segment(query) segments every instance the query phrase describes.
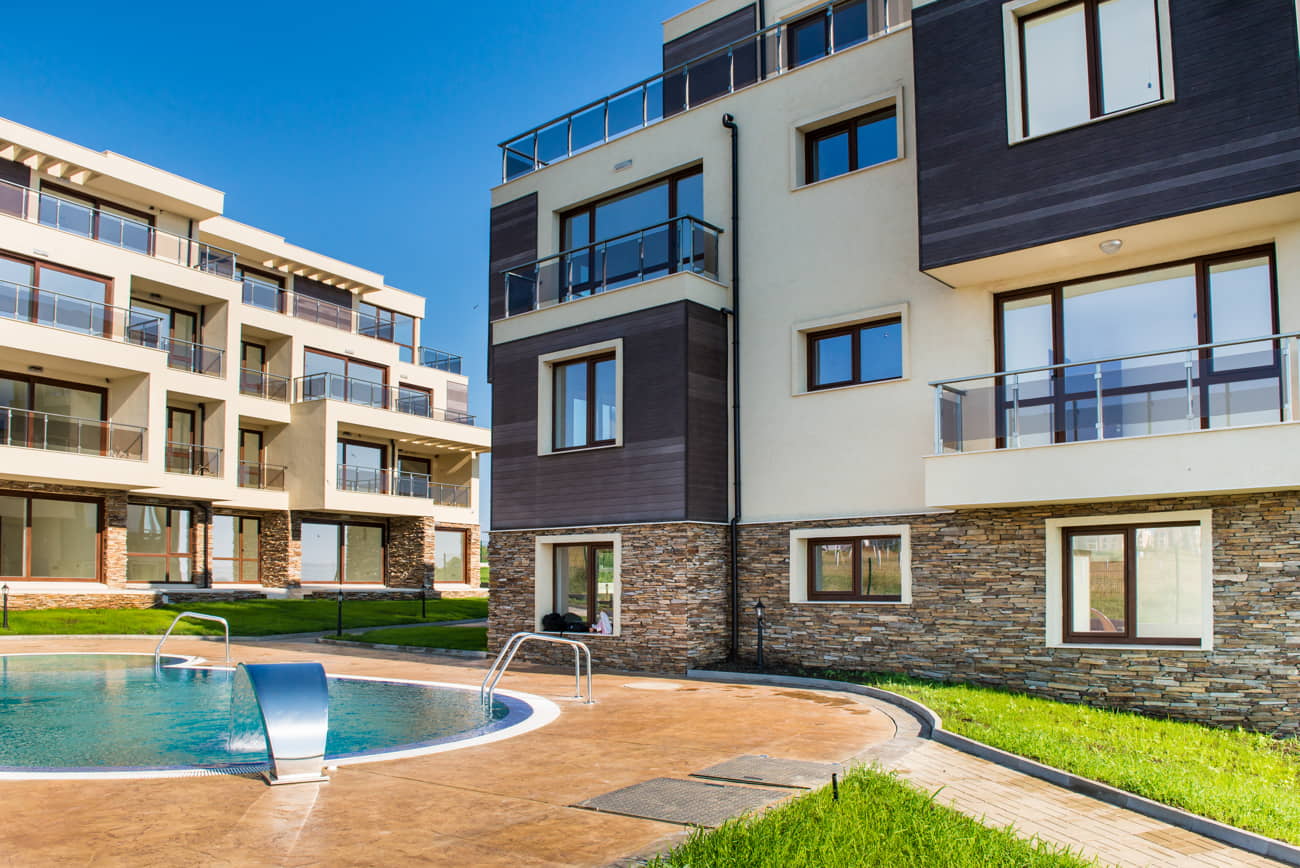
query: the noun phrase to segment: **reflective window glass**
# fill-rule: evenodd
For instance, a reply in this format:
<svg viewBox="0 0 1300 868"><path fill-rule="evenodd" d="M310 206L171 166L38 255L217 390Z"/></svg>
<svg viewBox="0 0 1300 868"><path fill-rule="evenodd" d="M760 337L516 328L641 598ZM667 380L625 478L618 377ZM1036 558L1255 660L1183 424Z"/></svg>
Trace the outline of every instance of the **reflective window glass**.
<svg viewBox="0 0 1300 868"><path fill-rule="evenodd" d="M1090 105L1085 12L1083 4L1073 4L1027 19L1022 24L1022 44L1027 134L1034 135L1059 129L1087 121L1091 115Z"/></svg>

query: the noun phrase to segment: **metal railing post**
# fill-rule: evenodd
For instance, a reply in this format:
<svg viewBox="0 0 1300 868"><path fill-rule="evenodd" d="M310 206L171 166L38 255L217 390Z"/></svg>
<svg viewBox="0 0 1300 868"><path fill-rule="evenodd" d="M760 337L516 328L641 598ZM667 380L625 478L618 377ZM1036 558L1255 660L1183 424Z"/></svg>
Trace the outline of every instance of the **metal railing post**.
<svg viewBox="0 0 1300 868"><path fill-rule="evenodd" d="M1012 376L1012 417L1011 421L1012 443L1013 447L1018 448L1020 444L1019 419L1019 375Z"/></svg>
<svg viewBox="0 0 1300 868"><path fill-rule="evenodd" d="M942 416L943 386L934 386L934 454L937 455L943 454L944 448L944 444L942 426Z"/></svg>
<svg viewBox="0 0 1300 868"><path fill-rule="evenodd" d="M1185 359L1185 385L1186 407L1186 419L1189 430L1199 427L1199 419L1195 413L1193 384L1194 376L1193 371L1194 363L1190 352Z"/></svg>
<svg viewBox="0 0 1300 868"><path fill-rule="evenodd" d="M1293 398L1292 359L1292 345L1294 338L1282 339L1279 347L1282 387L1282 421L1293 421L1294 417Z"/></svg>
<svg viewBox="0 0 1300 868"><path fill-rule="evenodd" d="M1094 368L1096 411L1096 432L1098 440L1105 439L1103 401L1102 369L1101 364L1096 364Z"/></svg>
<svg viewBox="0 0 1300 868"><path fill-rule="evenodd" d="M689 65L683 65L682 72L684 83L683 110L689 110L691 105L690 94L690 72Z"/></svg>

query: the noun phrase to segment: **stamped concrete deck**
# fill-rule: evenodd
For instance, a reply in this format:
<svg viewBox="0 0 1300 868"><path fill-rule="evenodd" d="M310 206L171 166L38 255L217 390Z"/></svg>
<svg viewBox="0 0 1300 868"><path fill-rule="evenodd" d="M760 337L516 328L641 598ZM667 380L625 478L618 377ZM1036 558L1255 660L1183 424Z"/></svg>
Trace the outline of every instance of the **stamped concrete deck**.
<svg viewBox="0 0 1300 868"><path fill-rule="evenodd" d="M508 673L501 686L555 699L563 710L558 720L538 730L495 743L416 758L341 767L328 784L269 787L257 779L230 776L134 781L33 781L0 783L0 865L306 865L599 866L665 847L685 832L677 825L569 808L576 802L655 777L681 777L745 753L818 761L842 761L894 736L892 718L845 696L820 692L598 673L593 707L562 699L573 691L572 674L519 666ZM248 662L319 660L333 673L479 684L486 664L337 648L302 642L235 644L233 659ZM0 653L40 651L152 651L152 640L5 640ZM168 642L168 651L219 658L219 645L177 638Z"/></svg>

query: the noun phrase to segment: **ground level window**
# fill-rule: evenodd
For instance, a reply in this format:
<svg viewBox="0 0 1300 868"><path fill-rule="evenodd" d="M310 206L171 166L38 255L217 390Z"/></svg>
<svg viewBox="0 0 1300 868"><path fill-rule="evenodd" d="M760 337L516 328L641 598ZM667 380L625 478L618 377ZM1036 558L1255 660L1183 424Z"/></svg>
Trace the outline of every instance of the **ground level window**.
<svg viewBox="0 0 1300 868"><path fill-rule="evenodd" d="M808 540L808 600L837 600L902 602L901 536L872 536L849 538Z"/></svg>
<svg viewBox="0 0 1300 868"><path fill-rule="evenodd" d="M1063 532L1064 560L1065 637L1067 641L1199 644L1202 635L1203 602L1201 525L1193 523L1069 528Z"/></svg>
<svg viewBox="0 0 1300 868"><path fill-rule="evenodd" d="M0 498L0 577L7 579L36 579L95 580L98 576L99 552L100 508L97 502L3 494Z"/></svg>
<svg viewBox="0 0 1300 868"><path fill-rule="evenodd" d="M129 581L163 583L193 583L193 565L194 539L193 514L191 510L157 505L129 504L127 508L127 577Z"/></svg>
<svg viewBox="0 0 1300 868"><path fill-rule="evenodd" d="M383 584L384 578L385 544L383 527L378 525L350 524L304 521L301 526L301 548L302 580L312 582Z"/></svg>
<svg viewBox="0 0 1300 868"><path fill-rule="evenodd" d="M565 615L572 614L584 620L592 632L612 633L614 620L614 556L612 543L554 545L555 611Z"/></svg>
<svg viewBox="0 0 1300 868"><path fill-rule="evenodd" d="M260 547L260 522L258 518L229 515L213 515L213 583L258 583L260 579L259 563Z"/></svg>
<svg viewBox="0 0 1300 868"><path fill-rule="evenodd" d="M466 554L466 532L462 530L436 530L435 535L435 564L434 581L441 583L464 583L469 581Z"/></svg>

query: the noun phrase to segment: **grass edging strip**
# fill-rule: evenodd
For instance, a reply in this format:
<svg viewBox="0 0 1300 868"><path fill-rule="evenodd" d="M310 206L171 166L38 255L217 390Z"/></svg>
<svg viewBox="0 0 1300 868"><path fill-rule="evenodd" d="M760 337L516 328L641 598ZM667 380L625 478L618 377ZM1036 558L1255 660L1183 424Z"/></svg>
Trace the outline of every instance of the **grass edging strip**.
<svg viewBox="0 0 1300 868"><path fill-rule="evenodd" d="M375 643L346 640L329 637L318 637L315 642L323 644L372 649L439 656L447 656L474 659L483 659L487 658L487 652L456 649L442 649L413 646Z"/></svg>
<svg viewBox="0 0 1300 868"><path fill-rule="evenodd" d="M938 714L918 701L880 688L818 678L704 670L687 670L687 677L700 680L799 687L853 693L881 700L902 707L922 722L921 736L961 751L1061 787L1152 818L1254 854L1295 866L1300 866L1300 847L1226 824L1146 798L1092 779L1070 773L945 730Z"/></svg>

